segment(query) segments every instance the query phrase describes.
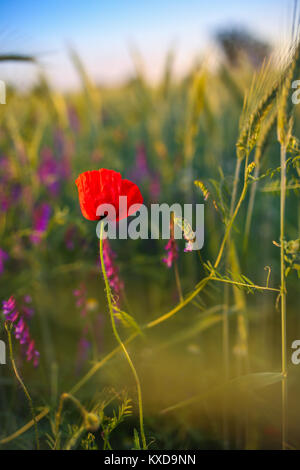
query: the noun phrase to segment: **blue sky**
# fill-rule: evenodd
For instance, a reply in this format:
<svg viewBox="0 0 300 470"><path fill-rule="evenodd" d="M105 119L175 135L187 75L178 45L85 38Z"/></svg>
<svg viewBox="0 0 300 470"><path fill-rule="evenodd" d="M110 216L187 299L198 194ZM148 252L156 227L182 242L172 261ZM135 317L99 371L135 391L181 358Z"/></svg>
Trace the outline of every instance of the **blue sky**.
<svg viewBox="0 0 300 470"><path fill-rule="evenodd" d="M78 85L78 79L68 57L68 44L74 46L81 56L89 73L95 80L110 83L122 80L132 72L133 68L130 53L130 46L134 45L138 48L144 60L146 70L150 78L158 78L167 51L173 45L177 51L176 69L179 73L185 70L197 54L205 49L216 29L225 25L240 25L273 42L279 39L279 31L287 30L292 14L292 0L208 0L51 0L11 0L1 3L0 12L0 52L20 52L37 54L40 58L44 68L52 83L61 88ZM19 65L7 64L0 66L0 78L24 86L33 81L37 70L29 65Z"/></svg>

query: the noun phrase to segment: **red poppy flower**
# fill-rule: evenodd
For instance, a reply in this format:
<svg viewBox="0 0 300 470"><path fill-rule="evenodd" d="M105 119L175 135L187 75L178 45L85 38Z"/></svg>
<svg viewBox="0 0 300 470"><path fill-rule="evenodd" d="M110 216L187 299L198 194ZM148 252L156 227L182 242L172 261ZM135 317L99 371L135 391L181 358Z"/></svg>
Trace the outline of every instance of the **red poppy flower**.
<svg viewBox="0 0 300 470"><path fill-rule="evenodd" d="M123 219L136 212L137 208L131 211L131 206L135 204L141 205L143 202L143 198L137 185L126 179L122 179L121 174L113 170L103 169L98 170L88 171L79 175L75 182L78 189L80 206L83 216L89 220L99 220L101 217L96 215L97 208L102 204L112 204L116 213L116 221ZM127 210L124 212L119 206L119 196L127 196Z"/></svg>

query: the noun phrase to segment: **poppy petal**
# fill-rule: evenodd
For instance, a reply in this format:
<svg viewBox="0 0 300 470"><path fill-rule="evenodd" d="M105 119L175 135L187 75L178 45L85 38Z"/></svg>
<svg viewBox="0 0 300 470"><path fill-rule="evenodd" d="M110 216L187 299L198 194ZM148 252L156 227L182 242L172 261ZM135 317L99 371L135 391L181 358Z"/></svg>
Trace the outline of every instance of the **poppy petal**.
<svg viewBox="0 0 300 470"><path fill-rule="evenodd" d="M98 170L88 171L79 175L75 182L77 186L81 211L84 217L90 220L98 220L101 218L95 214L100 204L111 204L114 206L116 214L116 221L123 219L134 212L130 212L130 207L134 204L143 204L143 199L141 193L137 185L130 181L122 178L120 173L113 170L103 169ZM129 209L125 215L124 211L120 214L119 199L120 196L127 196L127 206Z"/></svg>

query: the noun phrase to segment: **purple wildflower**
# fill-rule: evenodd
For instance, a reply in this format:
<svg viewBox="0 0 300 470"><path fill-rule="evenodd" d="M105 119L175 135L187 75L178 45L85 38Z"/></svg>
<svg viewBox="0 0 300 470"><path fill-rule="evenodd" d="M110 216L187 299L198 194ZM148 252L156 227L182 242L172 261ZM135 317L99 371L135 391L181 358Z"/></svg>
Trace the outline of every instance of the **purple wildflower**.
<svg viewBox="0 0 300 470"><path fill-rule="evenodd" d="M75 225L70 225L67 229L64 236L64 240L66 248L71 251L72 250L74 250L76 242L80 241L79 240L78 229Z"/></svg>
<svg viewBox="0 0 300 470"><path fill-rule="evenodd" d="M142 143L137 146L136 153L135 164L134 169L130 173L128 177L134 181L141 182L146 180L147 184L148 184L150 196L153 201L157 201L159 195L161 191L161 186L159 174L151 170L148 165L147 156L145 145Z"/></svg>
<svg viewBox="0 0 300 470"><path fill-rule="evenodd" d="M23 317L20 317L18 321L15 325L15 336L19 341L22 345L30 342L30 338L29 329Z"/></svg>
<svg viewBox="0 0 300 470"><path fill-rule="evenodd" d="M8 260L9 256L8 255L5 251L0 248L0 276L4 271L4 263Z"/></svg>
<svg viewBox="0 0 300 470"><path fill-rule="evenodd" d="M6 212L10 208L12 204L18 202L21 196L22 188L20 184L16 182L14 173L13 168L9 159L3 156L0 160L0 181L1 185L0 192L0 210Z"/></svg>
<svg viewBox="0 0 300 470"><path fill-rule="evenodd" d="M80 358L85 360L87 357L87 353L91 346L90 342L85 338L83 336L79 341L79 346Z"/></svg>
<svg viewBox="0 0 300 470"><path fill-rule="evenodd" d="M150 195L153 202L157 201L161 191L161 187L160 178L158 174L153 174L155 175L152 175L149 188Z"/></svg>
<svg viewBox="0 0 300 470"><path fill-rule="evenodd" d="M178 257L178 247L176 242L174 238L170 238L170 239L165 247L166 252L167 252L166 256L162 261L166 264L168 268L171 268L174 262Z"/></svg>
<svg viewBox="0 0 300 470"><path fill-rule="evenodd" d="M31 296L27 295L23 297L24 303L22 307L22 311L26 318L28 318L28 319L32 317L34 313L34 310L30 305L32 302Z"/></svg>
<svg viewBox="0 0 300 470"><path fill-rule="evenodd" d="M77 308L81 309L80 310L81 316L84 317L87 315L87 293L85 285L82 283L79 287L79 288L74 290L73 293L76 298L77 298L76 303Z"/></svg>
<svg viewBox="0 0 300 470"><path fill-rule="evenodd" d="M18 202L20 200L22 193L22 188L21 184L17 183L14 183L11 188L11 194L13 203L14 202Z"/></svg>
<svg viewBox="0 0 300 470"><path fill-rule="evenodd" d="M17 339L22 346L24 354L26 357L27 361L32 361L34 366L37 367L39 363L39 358L40 354L35 347L35 341L31 338L29 328L24 318L24 311L21 315L17 308L15 299L12 295L8 300L2 302L3 312L6 321L13 323L13 330L15 338Z"/></svg>
<svg viewBox="0 0 300 470"><path fill-rule="evenodd" d="M40 354L35 347L35 343L34 340L31 340L26 350L26 355L27 361L31 361L32 359L34 367L37 367L39 364L39 360Z"/></svg>
<svg viewBox="0 0 300 470"><path fill-rule="evenodd" d="M47 228L49 221L51 212L51 208L48 204L44 203L43 203L36 208L34 212L34 217L33 232L30 237L31 240L33 244L39 244L41 240L43 234L47 229Z"/></svg>
<svg viewBox="0 0 300 470"><path fill-rule="evenodd" d="M145 146L143 144L139 144L137 148L135 168L136 174L136 179L139 180L149 176L149 172L150 173L147 161L147 158Z"/></svg>
<svg viewBox="0 0 300 470"><path fill-rule="evenodd" d="M150 177L150 170L148 166L146 150L144 144L143 145L142 143L137 146L135 160L134 169L132 169L128 177L134 181L140 182Z"/></svg>
<svg viewBox="0 0 300 470"><path fill-rule="evenodd" d="M46 186L52 196L56 196L58 193L60 188L59 175L60 177L59 171L60 172L59 164L55 158L51 150L46 147L42 152L41 160L41 164L38 170L38 175L42 184Z"/></svg>
<svg viewBox="0 0 300 470"><path fill-rule="evenodd" d="M9 199L6 194L4 190L4 188L0 188L0 212L2 212L4 213L8 211L10 205L9 203Z"/></svg>
<svg viewBox="0 0 300 470"><path fill-rule="evenodd" d="M18 311L16 309L16 304L15 300L13 296L11 296L7 301L3 301L2 304L3 309L3 313L5 317L6 321L9 321L13 323L16 321L19 315Z"/></svg>
<svg viewBox="0 0 300 470"><path fill-rule="evenodd" d="M10 206L10 202L8 197L2 189L0 192L0 208L2 212L7 212Z"/></svg>
<svg viewBox="0 0 300 470"><path fill-rule="evenodd" d="M138 145L137 144L136 151L134 169L130 171L129 178L135 181L140 182L147 179L151 178L151 172L148 165L146 150L145 146L142 143Z"/></svg>

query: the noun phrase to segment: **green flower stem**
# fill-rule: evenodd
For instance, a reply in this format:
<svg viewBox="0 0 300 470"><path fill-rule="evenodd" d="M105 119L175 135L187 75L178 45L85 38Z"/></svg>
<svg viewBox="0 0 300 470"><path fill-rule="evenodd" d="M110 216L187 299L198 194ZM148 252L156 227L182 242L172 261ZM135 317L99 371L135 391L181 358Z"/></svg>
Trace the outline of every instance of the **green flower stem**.
<svg viewBox="0 0 300 470"><path fill-rule="evenodd" d="M230 351L229 328L229 320L228 316L229 302L229 284L226 283L224 287L224 306L223 310L222 333L222 349L223 357L224 373L224 377L225 381L229 381L230 369ZM229 448L229 436L228 413L228 398L226 393L224 394L223 413L223 438L224 448L227 449ZM242 159L238 158L237 157L236 164L234 182L233 187L233 191L231 199L230 210L230 217L232 217L234 207L236 200L238 188L239 177ZM226 267L229 261L227 256L225 263ZM228 246L230 241L228 236Z"/></svg>
<svg viewBox="0 0 300 470"><path fill-rule="evenodd" d="M35 414L32 400L30 395L18 371L14 358L12 344L11 330L11 326L6 323L5 324L5 328L7 332L9 347L9 353L14 373L18 381L22 388L27 399L29 403L29 406L34 424L35 429L36 445L38 451L40 447L39 444L39 437L36 417Z"/></svg>
<svg viewBox="0 0 300 470"><path fill-rule="evenodd" d="M86 429L83 425L71 438L66 445L64 450L71 450L75 445L79 438L86 432Z"/></svg>
<svg viewBox="0 0 300 470"><path fill-rule="evenodd" d="M182 302L183 300L183 296L181 283L179 273L177 260L175 258L173 263L174 267L174 271L176 284L177 289L179 298L179 301ZM174 220L175 216L174 212L172 212L170 218L170 238L174 240L175 239L174 226Z"/></svg>
<svg viewBox="0 0 300 470"><path fill-rule="evenodd" d="M216 260L213 267L217 268L221 260L226 243L230 234L231 229L234 222L241 206L241 205L245 198L247 192L248 186L248 155L246 155L244 173L244 182L241 194L237 203L234 210L232 209L232 214L228 223L225 230L225 234L224 234L218 254Z"/></svg>
<svg viewBox="0 0 300 470"><path fill-rule="evenodd" d="M286 334L286 289L285 270L284 251L285 229L285 207L286 185L286 148L284 144L281 144L281 180L280 203L280 261L281 283L281 336L282 358L282 449L286 449L287 435L287 357Z"/></svg>
<svg viewBox="0 0 300 470"><path fill-rule="evenodd" d="M104 280L107 299L111 321L113 332L116 339L123 351L126 358L131 369L136 383L138 398L139 413L140 425L140 431L142 440L143 450L147 449L146 439L145 437L143 419L143 412L142 395L140 381L136 370L128 352L125 346L120 337L116 327L110 288L106 272L103 254L103 231L104 225L102 222L101 226L100 237L100 254L101 266Z"/></svg>
<svg viewBox="0 0 300 470"><path fill-rule="evenodd" d="M183 300L183 296L181 284L178 267L178 264L176 260L174 260L174 270L176 283L179 299L180 302L184 301Z"/></svg>

